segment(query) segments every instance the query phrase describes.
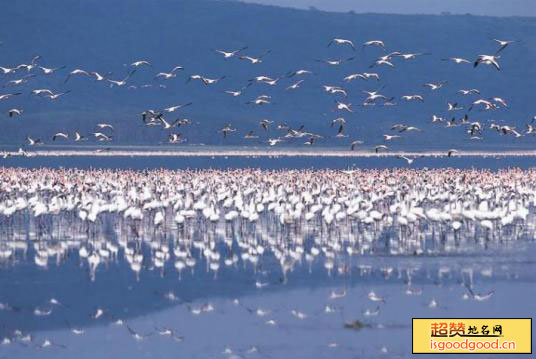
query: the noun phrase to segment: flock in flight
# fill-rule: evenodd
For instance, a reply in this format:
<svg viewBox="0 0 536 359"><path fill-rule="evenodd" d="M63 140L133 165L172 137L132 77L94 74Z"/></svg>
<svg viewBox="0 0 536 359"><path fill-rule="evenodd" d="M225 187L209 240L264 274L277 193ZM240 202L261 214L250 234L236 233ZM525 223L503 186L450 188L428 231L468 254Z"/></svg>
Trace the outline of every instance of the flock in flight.
<svg viewBox="0 0 536 359"><path fill-rule="evenodd" d="M138 71L153 71L151 61L138 60L131 63L127 74L122 78L115 77L113 73L101 73L79 68L68 70L67 66L47 67L42 65L43 59L36 55L30 62L11 67L0 67L0 73L7 79L3 87L14 91L0 95L0 105L8 104L11 99L22 94L16 87L29 83L39 76L65 76L65 87L76 78L83 78L115 87L135 88L154 85L148 84L139 86L131 83ZM347 121L344 116L354 111L346 85L355 80L381 82L380 74L374 70L383 67L396 68L396 61L409 61L431 53L404 53L397 51L386 53L386 45L381 39L363 42L362 51L374 46L385 53L371 62L369 72L349 74L341 79L341 84L326 84L321 87L334 100L333 119L328 122L337 139L349 139L349 147L352 151L363 147L365 140L361 138L351 138L345 131ZM525 131L514 126L495 123L487 125L470 119L471 111L490 111L508 107L507 100L498 96L482 97L478 88L459 89L458 94L470 98L469 105L463 105L458 101L447 101L446 112L452 116L432 115L431 122L448 128L463 127L471 140L481 140L486 127L503 135L518 137L536 133L535 129L530 122ZM241 135L245 142L266 137L265 143L272 146L291 141L295 143L301 139L304 145L313 145L323 138L321 134L308 130L306 124L294 128L285 123L264 118L258 122L258 128L250 128L241 133L231 122L218 130L223 138ZM149 127L160 127L167 131L167 141L172 144L182 143L188 140L179 129L193 125L191 120L181 116L181 109L194 103L187 102L160 109L147 109L140 114L143 125ZM223 90L222 94L234 97L243 97L251 86L279 86L285 81L289 82L285 86L286 91L299 91L307 82L307 77L314 74L311 70L303 68L278 75L260 74L252 78L240 88ZM93 140L107 143L114 140L114 128L113 123L96 123L94 132L88 133L59 131L49 139L27 137L27 145L34 146L49 143L60 143ZM359 106L396 106L400 102L424 102L425 94L407 94L397 97L383 94L384 85L373 91L362 91L363 99ZM478 67L487 66L500 71L500 58L515 41L494 39L498 46L494 55L483 54L472 60L456 57L441 59L457 65ZM197 81L207 87L225 83L226 76L210 78L200 74L181 75L187 70L182 66L178 65L167 71L156 72L154 82L164 88L164 82L184 76L187 83ZM420 128L412 124L400 123L391 127L392 133L386 133L375 145L371 138L367 141L375 152L387 151L389 144L412 132L423 132ZM256 56L246 54L248 46L233 50L213 49L215 56L220 56L223 61L230 61L234 58L255 65L269 60L270 50ZM53 101L59 100L63 97L77 95L70 90L58 91L46 88L31 89L30 95ZM250 106L264 106L274 102L270 94L262 94L243 103ZM328 42L327 47L344 46L355 54L357 46L349 39L335 38ZM337 66L355 59L355 55L342 59L315 59L327 66ZM439 91L449 83L442 81L422 84L430 91ZM24 108L9 108L6 112L10 118L24 117ZM25 151L21 149L18 153L25 155ZM18 79L7 80L10 76ZM448 155L455 153L453 148Z"/></svg>

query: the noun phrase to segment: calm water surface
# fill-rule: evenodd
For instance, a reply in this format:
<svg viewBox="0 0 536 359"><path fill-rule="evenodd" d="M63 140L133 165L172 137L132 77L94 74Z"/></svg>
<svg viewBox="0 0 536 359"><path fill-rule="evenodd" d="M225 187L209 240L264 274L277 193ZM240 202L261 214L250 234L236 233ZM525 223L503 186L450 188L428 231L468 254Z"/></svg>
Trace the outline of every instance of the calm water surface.
<svg viewBox="0 0 536 359"><path fill-rule="evenodd" d="M482 240L466 241L462 247L420 255L391 255L381 249L361 255L337 255L333 269L327 270L322 252L313 262L299 261L286 268L267 249L255 265L241 257L235 238L231 236L232 248L217 243L214 249L224 258L236 254L239 259L231 265L222 264L216 271L209 267L198 249L191 250L197 264L179 271L170 259L161 269L154 264L155 242L168 246L172 259L175 239L155 238L128 244L144 257L139 273L133 270L122 248L115 257L99 264L93 274L86 258L81 258L80 247L92 245L85 238L68 238L46 243L32 242L25 248L18 248L10 258L0 260L0 341L0 358L87 358L104 357L156 358L411 358L411 317L532 317L536 310L536 259L536 245L532 238L488 243ZM300 168L399 167L402 163L396 158L371 159L359 158L209 158L116 158L110 157L44 158L8 158L1 163L5 166L43 167L166 168L214 168L257 167L269 169ZM507 167L532 167L532 158L460 158L448 159L424 158L416 161L415 167L473 167L497 169ZM51 255L46 265L36 263L36 248L61 246L62 241L68 249L55 256ZM467 283L478 293L495 292L487 301L477 301L468 296ZM343 324L354 320L361 320L366 326L360 330L346 329ZM4 235L0 244L25 241ZM371 290L384 301L371 301L368 296ZM116 243L118 239L111 235L98 240ZM304 242L305 249L314 244L314 236ZM162 335L164 328L170 328L174 334ZM85 331L81 334L73 334L73 328ZM508 357L531 358L531 354ZM52 346L41 348L47 339ZM346 295L334 299L332 293ZM116 325L119 318L124 325ZM103 314L95 318L100 309Z"/></svg>

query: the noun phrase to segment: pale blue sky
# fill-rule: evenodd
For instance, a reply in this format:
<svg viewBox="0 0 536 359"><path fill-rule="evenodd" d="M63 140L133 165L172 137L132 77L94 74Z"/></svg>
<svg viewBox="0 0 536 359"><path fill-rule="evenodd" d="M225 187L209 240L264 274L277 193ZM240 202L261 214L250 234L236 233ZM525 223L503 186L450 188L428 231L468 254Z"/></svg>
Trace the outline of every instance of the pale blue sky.
<svg viewBox="0 0 536 359"><path fill-rule="evenodd" d="M438 14L444 11L448 11L452 13L461 14L469 13L477 15L502 16L536 16L536 0L242 0L248 2L289 7L306 8L313 6L321 10L345 12L351 10L358 12L394 13L399 14Z"/></svg>

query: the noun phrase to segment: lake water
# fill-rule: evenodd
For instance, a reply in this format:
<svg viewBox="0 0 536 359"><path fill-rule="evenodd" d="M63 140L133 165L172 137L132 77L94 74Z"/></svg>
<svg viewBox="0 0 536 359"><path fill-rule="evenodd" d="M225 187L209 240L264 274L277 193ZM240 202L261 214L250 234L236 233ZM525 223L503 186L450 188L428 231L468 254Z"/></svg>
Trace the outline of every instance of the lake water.
<svg viewBox="0 0 536 359"><path fill-rule="evenodd" d="M26 241L3 234L0 243L3 249L8 243L24 243L9 258L0 260L0 358L91 358L102 357L157 358L411 358L411 317L449 318L453 317L532 317L536 311L536 259L536 244L531 236L504 241L499 238L490 242L483 239L466 240L461 247L441 248L418 256L408 253L392 254L381 249L356 255L336 254L333 268L327 268L325 255L321 253L311 261L300 260L285 268L270 250L266 250L255 265L243 257L237 243L241 233L217 233L213 250L221 255L221 266L216 270L210 267L197 248L190 253L197 263L179 270L171 259L162 266L155 265L155 244L167 247L172 258L176 257L177 240L174 236L131 242L127 245L143 256L141 267L136 271L123 249L92 270L80 248L96 244L82 238L59 238L53 241ZM267 169L290 168L381 168L406 166L397 158L292 157L284 158L233 157L88 157L58 157L10 158L2 160L2 166L27 167L133 168L230 168L253 167ZM532 157L442 158L425 157L416 160L415 167L501 168L534 166ZM488 300L478 301L468 295L468 282L478 294L494 293ZM36 259L39 247L53 251L45 266ZM365 325L360 330L345 328L344 324L358 319ZM111 234L97 240L117 245L119 238ZM304 248L310 249L316 238L305 237ZM234 254L237 260L229 264L223 264L223 258L230 258ZM370 292L383 299L376 301L370 299ZM225 239L233 241L231 247L221 244ZM531 358L531 354L508 357Z"/></svg>
<svg viewBox="0 0 536 359"><path fill-rule="evenodd" d="M153 157L143 156L72 156L20 157L12 157L4 159L0 162L2 166L33 168L45 167L56 168L60 167L73 168L121 168L141 170L158 168L179 169L189 168L193 169L214 168L220 169L237 168L253 168L270 169L293 168L312 168L316 169L327 168L345 169L352 168L385 168L408 167L405 161L393 156L371 157L349 157L339 156L335 157L315 156L240 156L157 156ZM536 156L482 156L438 157L428 156L416 159L410 168L440 168L444 167L463 168L483 168L496 169L513 167L528 168L536 166Z"/></svg>

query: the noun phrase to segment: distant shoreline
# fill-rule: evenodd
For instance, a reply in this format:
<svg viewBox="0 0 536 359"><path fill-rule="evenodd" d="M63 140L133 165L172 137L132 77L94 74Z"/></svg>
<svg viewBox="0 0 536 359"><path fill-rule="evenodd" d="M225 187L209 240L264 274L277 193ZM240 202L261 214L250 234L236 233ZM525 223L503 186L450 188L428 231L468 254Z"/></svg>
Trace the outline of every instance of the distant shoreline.
<svg viewBox="0 0 536 359"><path fill-rule="evenodd" d="M447 157L449 149L443 149L415 151L399 150L374 152L374 150L369 148L352 151L348 149L326 148L303 149L285 148L220 148L212 146L203 146L184 148L160 148L153 146L110 146L112 147L74 148L48 148L26 149L24 155L16 150L9 150L2 152L11 156L49 157L357 157L394 157L398 156L415 157ZM451 156L454 157L536 157L536 150L506 150L500 151L478 150L460 150Z"/></svg>

